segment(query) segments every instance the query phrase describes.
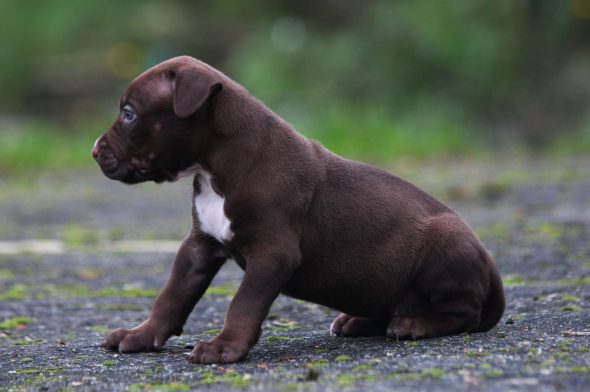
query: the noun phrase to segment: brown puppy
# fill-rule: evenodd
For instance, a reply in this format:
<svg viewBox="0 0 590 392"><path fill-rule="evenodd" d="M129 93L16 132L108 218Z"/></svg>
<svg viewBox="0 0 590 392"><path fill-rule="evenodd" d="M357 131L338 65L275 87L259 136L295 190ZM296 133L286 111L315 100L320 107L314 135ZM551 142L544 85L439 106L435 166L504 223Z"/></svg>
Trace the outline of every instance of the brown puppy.
<svg viewBox="0 0 590 392"><path fill-rule="evenodd" d="M161 349L171 335L180 335L185 321L223 263L232 257L246 273L227 313L223 330L211 341L198 343L188 359L194 363L226 363L241 360L258 340L262 323L279 293L325 305L343 312L331 325L331 332L342 337L381 334L396 339L414 339L488 330L500 320L505 304L502 284L493 261L467 224L447 206L405 181L375 167L343 159L295 132L293 128L224 74L191 57L177 57L157 65L134 80L121 99L119 119L94 145L93 155L107 177L127 183L175 181L181 175L194 173L193 226L179 249L168 282L156 300L149 318L135 328L113 330L102 346L125 353Z"/></svg>

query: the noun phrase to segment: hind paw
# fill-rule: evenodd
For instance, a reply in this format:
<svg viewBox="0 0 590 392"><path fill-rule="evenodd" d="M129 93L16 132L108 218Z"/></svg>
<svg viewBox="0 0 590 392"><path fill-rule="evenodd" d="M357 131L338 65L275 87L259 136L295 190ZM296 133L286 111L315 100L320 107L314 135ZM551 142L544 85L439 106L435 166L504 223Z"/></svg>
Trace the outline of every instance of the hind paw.
<svg viewBox="0 0 590 392"><path fill-rule="evenodd" d="M386 335L389 338L398 340L413 339L420 339L427 338L432 336L432 329L426 322L419 317L412 317L404 316L402 317L394 317L389 324L387 328Z"/></svg>
<svg viewBox="0 0 590 392"><path fill-rule="evenodd" d="M330 327L330 333L334 335L346 337L370 336L383 335L385 331L385 323L380 320L356 317L345 314L340 314L332 323Z"/></svg>

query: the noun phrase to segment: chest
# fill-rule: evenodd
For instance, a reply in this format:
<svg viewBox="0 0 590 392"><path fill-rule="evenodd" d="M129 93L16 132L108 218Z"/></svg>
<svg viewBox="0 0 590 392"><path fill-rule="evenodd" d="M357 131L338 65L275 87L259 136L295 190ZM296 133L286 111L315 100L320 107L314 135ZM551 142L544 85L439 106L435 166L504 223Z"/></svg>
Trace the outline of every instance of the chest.
<svg viewBox="0 0 590 392"><path fill-rule="evenodd" d="M201 170L197 176L196 180L197 184L195 194L194 201L197 223L203 232L213 237L220 242L230 241L233 237L233 233L231 230L231 222L226 215L224 209L225 199L215 191L211 183L212 178L209 172Z"/></svg>

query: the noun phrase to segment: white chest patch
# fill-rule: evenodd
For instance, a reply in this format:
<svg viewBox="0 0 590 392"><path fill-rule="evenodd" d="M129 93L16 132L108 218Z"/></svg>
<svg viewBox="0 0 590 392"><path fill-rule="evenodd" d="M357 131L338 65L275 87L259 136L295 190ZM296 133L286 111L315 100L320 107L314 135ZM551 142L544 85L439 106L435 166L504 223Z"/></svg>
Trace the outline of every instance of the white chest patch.
<svg viewBox="0 0 590 392"><path fill-rule="evenodd" d="M221 242L228 241L233 238L233 233L230 228L231 223L224 211L224 205L225 199L214 191L211 182L211 175L204 170L200 170L199 184L200 186L200 192L194 199L197 216L200 224L200 229L206 234L210 235Z"/></svg>

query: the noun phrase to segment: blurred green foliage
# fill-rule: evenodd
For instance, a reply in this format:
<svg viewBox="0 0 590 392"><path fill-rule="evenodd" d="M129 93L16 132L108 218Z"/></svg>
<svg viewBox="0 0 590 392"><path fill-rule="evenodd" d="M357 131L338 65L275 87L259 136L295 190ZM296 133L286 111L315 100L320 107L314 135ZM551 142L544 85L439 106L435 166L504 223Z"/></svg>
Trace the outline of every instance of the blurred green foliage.
<svg viewBox="0 0 590 392"><path fill-rule="evenodd" d="M451 0L445 1L423 0L312 0L207 1L101 0L2 0L0 18L0 167L24 167L53 154L59 164L91 164L88 151L94 138L107 128L117 109L118 96L131 79L150 66L175 55L188 54L201 59L226 72L307 135L348 156L382 162L400 155L450 154L519 146L586 153L590 151L590 45L590 0ZM66 148L73 136L77 140Z"/></svg>

